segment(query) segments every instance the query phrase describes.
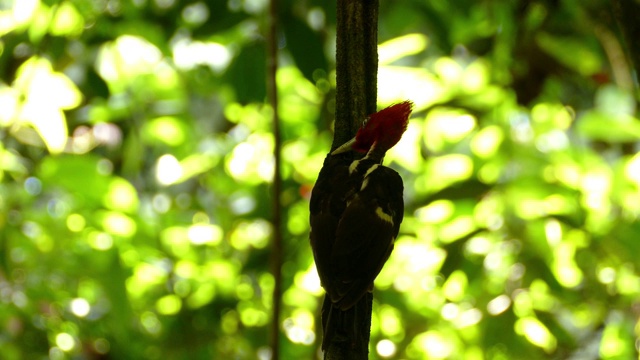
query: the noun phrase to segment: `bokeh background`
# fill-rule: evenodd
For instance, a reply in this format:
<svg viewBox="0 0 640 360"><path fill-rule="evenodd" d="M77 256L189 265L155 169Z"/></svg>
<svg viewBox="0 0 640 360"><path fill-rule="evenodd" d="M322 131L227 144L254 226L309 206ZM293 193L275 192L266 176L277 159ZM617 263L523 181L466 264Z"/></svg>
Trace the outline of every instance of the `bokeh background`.
<svg viewBox="0 0 640 360"><path fill-rule="evenodd" d="M272 234L271 189L274 162L271 109L265 100L266 0L0 0L0 345L1 359L269 359L268 336L274 279L267 268ZM637 359L640 334L640 173L638 99L633 69L609 0L474 1L381 0L379 30L379 105L410 99L417 104L407 132L385 161L405 178L406 216L393 254L377 280L371 337L371 359ZM316 359L321 333L318 318L322 294L308 243L308 204L310 191L331 142L334 105L335 3L317 0L279 0L279 83L283 137L284 283L281 350L283 359Z"/></svg>

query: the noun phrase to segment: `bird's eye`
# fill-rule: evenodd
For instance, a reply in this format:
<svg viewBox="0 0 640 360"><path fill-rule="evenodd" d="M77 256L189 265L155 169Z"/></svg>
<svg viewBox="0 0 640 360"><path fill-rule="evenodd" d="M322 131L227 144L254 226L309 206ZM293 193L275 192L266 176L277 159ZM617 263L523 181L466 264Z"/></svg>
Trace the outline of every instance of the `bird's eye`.
<svg viewBox="0 0 640 360"><path fill-rule="evenodd" d="M367 116L362 122L362 123L361 127L365 127L365 126L368 122L370 120L370 116Z"/></svg>

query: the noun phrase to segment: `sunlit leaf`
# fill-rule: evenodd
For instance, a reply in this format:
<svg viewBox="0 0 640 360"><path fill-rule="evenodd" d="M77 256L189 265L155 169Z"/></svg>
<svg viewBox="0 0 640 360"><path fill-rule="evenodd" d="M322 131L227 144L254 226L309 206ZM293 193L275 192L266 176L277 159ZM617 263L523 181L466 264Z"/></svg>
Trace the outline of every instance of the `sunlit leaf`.
<svg viewBox="0 0 640 360"><path fill-rule="evenodd" d="M382 65L387 65L403 57L419 53L427 47L428 43L428 38L423 34L416 34L409 34L386 41L378 46L379 58L379 63Z"/></svg>
<svg viewBox="0 0 640 360"><path fill-rule="evenodd" d="M62 2L54 11L55 16L52 22L50 30L51 34L59 36L76 36L82 33L84 26L84 19L71 2Z"/></svg>
<svg viewBox="0 0 640 360"><path fill-rule="evenodd" d="M626 115L620 115L608 114L595 110L585 113L579 120L577 127L578 131L585 136L592 139L613 142L630 142L640 140L640 122L633 117Z"/></svg>
<svg viewBox="0 0 640 360"><path fill-rule="evenodd" d="M14 86L26 96L26 100L19 111L19 118L34 127L38 132L51 152L58 153L64 149L67 141L67 125L65 116L62 110L74 108L80 103L82 96L73 82L63 74L53 71L51 65L47 60L33 57L20 67Z"/></svg>

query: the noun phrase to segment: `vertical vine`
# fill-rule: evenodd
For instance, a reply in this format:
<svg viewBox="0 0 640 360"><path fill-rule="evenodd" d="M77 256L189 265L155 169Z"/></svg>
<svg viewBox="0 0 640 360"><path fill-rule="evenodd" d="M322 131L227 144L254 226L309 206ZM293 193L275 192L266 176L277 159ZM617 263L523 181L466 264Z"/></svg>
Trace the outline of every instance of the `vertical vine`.
<svg viewBox="0 0 640 360"><path fill-rule="evenodd" d="M272 317L269 341L272 352L272 359L278 360L280 356L279 352L281 300L282 287L281 270L283 247L282 241L281 212L282 207L280 195L282 191L281 164L281 135L278 111L278 96L276 76L278 66L277 55L277 0L270 0L268 20L267 43L267 89L268 99L273 112L274 160L274 166L272 196L272 204L273 240L270 255L270 264L271 272L274 278L274 285L272 297Z"/></svg>

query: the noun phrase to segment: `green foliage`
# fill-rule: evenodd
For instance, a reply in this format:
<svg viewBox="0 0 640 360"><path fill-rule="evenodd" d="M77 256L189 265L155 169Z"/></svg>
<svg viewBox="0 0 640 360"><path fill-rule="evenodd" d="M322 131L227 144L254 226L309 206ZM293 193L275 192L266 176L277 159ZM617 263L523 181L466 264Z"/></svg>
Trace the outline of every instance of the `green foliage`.
<svg viewBox="0 0 640 360"><path fill-rule="evenodd" d="M271 108L265 104L265 1L176 1L0 0L0 311L0 352L2 359L89 359L107 355L115 359L268 359L267 333L275 280L268 270L272 224L270 185L273 174ZM417 107L405 136L385 161L405 178L406 216L392 256L376 282L371 348L371 359L630 359L638 357L640 280L637 257L640 252L640 174L638 96L628 86L634 82L605 1L524 2L428 1L381 1L379 92L380 105L411 98ZM284 138L283 158L285 250L282 337L283 359L314 358L319 346L321 290L308 245L308 197L330 143L335 84L331 48L336 28L333 3L281 1L279 90Z"/></svg>

